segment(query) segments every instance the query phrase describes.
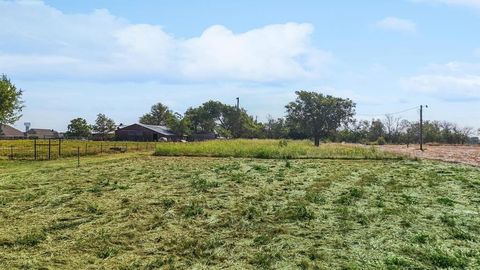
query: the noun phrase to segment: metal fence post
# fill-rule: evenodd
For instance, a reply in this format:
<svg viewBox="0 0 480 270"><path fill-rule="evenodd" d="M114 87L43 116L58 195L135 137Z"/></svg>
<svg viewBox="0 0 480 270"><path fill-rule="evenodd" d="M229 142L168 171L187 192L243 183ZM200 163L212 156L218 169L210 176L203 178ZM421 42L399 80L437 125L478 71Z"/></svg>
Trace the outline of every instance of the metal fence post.
<svg viewBox="0 0 480 270"><path fill-rule="evenodd" d="M100 146L100 153L103 153L103 143L101 143Z"/></svg>
<svg viewBox="0 0 480 270"><path fill-rule="evenodd" d="M81 166L80 165L80 146L77 146L77 167Z"/></svg>
<svg viewBox="0 0 480 270"><path fill-rule="evenodd" d="M34 160L37 160L37 139L34 139Z"/></svg>
<svg viewBox="0 0 480 270"><path fill-rule="evenodd" d="M13 159L14 159L13 148L15 146L11 145L10 148L10 158Z"/></svg>
<svg viewBox="0 0 480 270"><path fill-rule="evenodd" d="M58 157L62 156L61 155L61 144L62 140L60 139L58 139Z"/></svg>
<svg viewBox="0 0 480 270"><path fill-rule="evenodd" d="M51 140L49 137L48 142L48 160L52 159L51 158Z"/></svg>
<svg viewBox="0 0 480 270"><path fill-rule="evenodd" d="M88 148L88 142L86 142L85 145L85 154L87 154Z"/></svg>

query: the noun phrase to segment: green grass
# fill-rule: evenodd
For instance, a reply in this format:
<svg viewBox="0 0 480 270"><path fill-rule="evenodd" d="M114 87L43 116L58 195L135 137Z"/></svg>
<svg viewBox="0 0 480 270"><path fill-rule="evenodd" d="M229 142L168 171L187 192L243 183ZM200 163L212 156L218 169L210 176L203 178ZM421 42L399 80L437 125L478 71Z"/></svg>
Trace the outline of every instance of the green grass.
<svg viewBox="0 0 480 270"><path fill-rule="evenodd" d="M135 153L85 158L78 169L73 158L48 162L16 161L0 161L0 269L257 269L480 269L480 264L480 171L476 168L453 164L404 160L340 160L298 159L285 161L280 159L158 157Z"/></svg>
<svg viewBox="0 0 480 270"><path fill-rule="evenodd" d="M307 158L330 159L399 159L399 155L390 154L379 150L373 147L365 147L356 145L340 144L324 144L319 147L314 147L310 141L260 140L255 140L239 139L237 140L217 140L201 142L187 143L173 143L157 144L155 152L156 156L189 156L212 157L247 157L267 159L276 158Z"/></svg>
<svg viewBox="0 0 480 270"><path fill-rule="evenodd" d="M126 142L104 141L92 141L70 140L62 140L59 146L58 140L51 140L50 145L50 158L55 159L61 157L69 157L76 156L79 152L81 156L101 154L102 153L115 153L114 148L118 148L124 151L154 151L156 143L154 142ZM13 159L34 159L34 140L0 140L0 159L12 158L12 152L13 154ZM37 159L43 160L48 159L49 141L47 140L39 139L37 142Z"/></svg>

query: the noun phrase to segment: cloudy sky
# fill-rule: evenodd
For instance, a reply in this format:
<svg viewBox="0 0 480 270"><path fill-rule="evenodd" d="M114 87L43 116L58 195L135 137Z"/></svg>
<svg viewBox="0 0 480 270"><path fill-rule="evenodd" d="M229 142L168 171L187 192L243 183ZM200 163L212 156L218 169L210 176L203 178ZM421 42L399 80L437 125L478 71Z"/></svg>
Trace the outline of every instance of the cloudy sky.
<svg viewBox="0 0 480 270"><path fill-rule="evenodd" d="M423 104L429 104L425 118L454 121L464 126L480 127L480 0L440 0L304 1L246 0L160 1L154 0L12 1L0 1L0 73L5 73L23 90L26 103L23 118L15 125L23 130L23 121L32 122L32 127L51 128L64 131L70 119L82 116L92 123L97 113L105 113L119 123L133 123L156 102L163 102L179 113L210 99L233 104L238 95L243 107L262 121L269 114L275 117L284 116L284 105L295 98L294 90L313 90L353 99L357 104L357 114L362 118L380 117L384 114L401 111ZM409 119L417 119L416 109L397 115Z"/></svg>

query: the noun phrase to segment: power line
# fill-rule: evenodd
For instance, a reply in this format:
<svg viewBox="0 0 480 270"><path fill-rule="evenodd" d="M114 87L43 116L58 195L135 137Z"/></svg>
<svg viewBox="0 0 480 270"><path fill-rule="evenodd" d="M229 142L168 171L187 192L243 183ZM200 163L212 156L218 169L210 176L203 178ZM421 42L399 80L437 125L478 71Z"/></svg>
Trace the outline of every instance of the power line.
<svg viewBox="0 0 480 270"><path fill-rule="evenodd" d="M375 114L357 114L355 115L362 116L378 116L393 115L402 113L414 110L417 110L418 108L418 106L416 106L414 107L400 111L391 113Z"/></svg>

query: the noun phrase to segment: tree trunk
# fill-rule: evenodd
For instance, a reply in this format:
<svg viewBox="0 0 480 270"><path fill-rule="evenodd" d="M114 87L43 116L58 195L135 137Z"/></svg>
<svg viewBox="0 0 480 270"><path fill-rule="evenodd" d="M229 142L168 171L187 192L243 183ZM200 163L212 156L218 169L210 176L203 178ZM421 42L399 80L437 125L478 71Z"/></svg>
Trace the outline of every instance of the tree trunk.
<svg viewBox="0 0 480 270"><path fill-rule="evenodd" d="M320 144L320 136L316 135L314 137L314 145L318 147Z"/></svg>

